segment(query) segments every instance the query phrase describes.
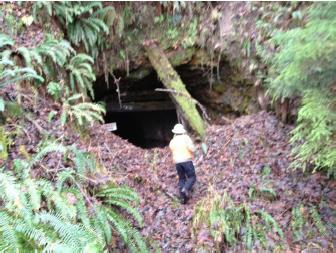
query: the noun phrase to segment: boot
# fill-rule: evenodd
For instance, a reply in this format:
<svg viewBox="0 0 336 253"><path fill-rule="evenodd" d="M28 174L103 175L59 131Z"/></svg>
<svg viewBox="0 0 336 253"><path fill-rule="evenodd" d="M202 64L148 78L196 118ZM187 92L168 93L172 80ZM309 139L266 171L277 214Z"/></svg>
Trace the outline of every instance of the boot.
<svg viewBox="0 0 336 253"><path fill-rule="evenodd" d="M188 200L188 195L189 195L187 190L183 188L180 193L181 202L182 204L186 204Z"/></svg>

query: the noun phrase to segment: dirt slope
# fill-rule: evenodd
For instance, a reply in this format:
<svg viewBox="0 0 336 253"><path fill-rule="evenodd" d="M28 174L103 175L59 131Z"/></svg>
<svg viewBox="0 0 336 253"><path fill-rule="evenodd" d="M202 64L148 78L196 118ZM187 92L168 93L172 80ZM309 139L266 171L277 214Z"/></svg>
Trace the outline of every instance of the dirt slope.
<svg viewBox="0 0 336 253"><path fill-rule="evenodd" d="M265 112L239 118L229 125L219 125L209 127L207 135L208 153L204 157L198 148L195 160L198 181L195 186L193 196L188 205L180 205L177 199L177 178L174 166L168 148L160 149L144 150L133 145L113 134L104 130L101 126L95 125L86 133L80 134L72 128L68 126L64 128L60 125L59 118L61 111L60 105L55 103L41 92L37 100L29 99L32 95L30 89L23 89L21 95L23 97L21 106L25 109L25 117L10 120L6 125L6 130L11 131L21 125L21 129L12 140L9 155L11 161L27 154L36 153L39 144L46 134L51 138L57 139L67 145L75 144L82 149L92 152L107 169L96 175L93 181L100 182L111 178L121 184L126 184L135 188L142 198L140 210L145 220L145 225L141 232L147 237L152 248L160 248L164 252L192 252L195 248L196 240L191 240L191 225L195 204L204 197L210 184L220 190L226 190L238 204L248 200L254 208L263 208L274 216L284 230L287 240L287 247L292 250L301 245L307 245L314 242L331 251L330 247L331 243L336 241L336 232L332 224L336 223L335 213L336 209L336 182L328 179L322 174L294 172L288 169L290 158L290 147L288 143L290 127L280 124L275 117ZM323 238L313 237L309 241L298 241L298 246L292 242L289 223L291 215L291 209L301 201L307 205L319 205L323 219L328 222L329 236ZM248 199L248 191L251 186L261 186L267 183L267 187L272 187L278 195L275 201L259 198L252 200ZM46 167L36 166L32 173L36 176L48 175L48 168L56 169L60 158L59 154L49 154L42 162ZM2 90L0 96L16 98L12 86ZM265 167L270 167L270 173L266 178L261 175ZM54 109L57 113L53 120L48 120L48 115ZM203 243L211 247L211 240L205 239Z"/></svg>
<svg viewBox="0 0 336 253"><path fill-rule="evenodd" d="M102 158L102 162L109 168L110 172L118 183L125 183L135 188L142 197L141 211L145 218L145 226L142 230L143 235L149 238L154 248L158 247L164 252L192 252L195 248L195 242L191 238L191 222L193 215L195 203L206 195L207 190L210 184L214 185L216 189L227 191L236 202L241 203L249 200L253 208L263 208L274 216L285 232L288 249L292 250L299 249L301 243L307 245L308 241L294 244L290 235L289 226L291 214L291 209L299 203L320 205L323 217L329 220L334 219L331 215L335 210L336 202L335 181L328 181L326 177L320 174L310 174L304 175L300 172L294 172L288 169L290 158L290 148L288 141L290 127L282 125L275 117L265 112L256 114L239 118L230 125L218 126L212 126L208 129L207 142L209 149L207 155L203 156L199 149L195 161L198 181L195 186L193 196L188 205L180 205L177 199L177 178L172 160L168 148L161 149L143 150L134 146L114 135L97 128L91 133L91 146L99 149L98 156ZM267 183L268 187L273 188L277 194L276 200L272 201L262 198L248 199L248 191L251 186L259 187ZM336 238L335 232L330 229L331 237L312 239L308 242L319 242L326 250ZM269 175L262 177L262 172L266 166L271 169ZM210 239L203 242L211 247ZM236 247L233 251L240 250Z"/></svg>

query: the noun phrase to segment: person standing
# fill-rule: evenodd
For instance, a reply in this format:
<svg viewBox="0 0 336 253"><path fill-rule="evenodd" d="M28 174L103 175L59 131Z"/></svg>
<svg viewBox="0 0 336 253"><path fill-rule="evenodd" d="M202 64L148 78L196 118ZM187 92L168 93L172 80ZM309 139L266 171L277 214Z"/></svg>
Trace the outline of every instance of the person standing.
<svg viewBox="0 0 336 253"><path fill-rule="evenodd" d="M172 140L170 141L169 146L170 150L171 150L179 179L178 185L180 194L181 202L184 204L186 204L190 196L190 192L193 186L196 181L196 175L194 166L192 161L194 150L195 152L195 147L191 139L187 134L185 129L182 124L176 124L172 130L174 136Z"/></svg>

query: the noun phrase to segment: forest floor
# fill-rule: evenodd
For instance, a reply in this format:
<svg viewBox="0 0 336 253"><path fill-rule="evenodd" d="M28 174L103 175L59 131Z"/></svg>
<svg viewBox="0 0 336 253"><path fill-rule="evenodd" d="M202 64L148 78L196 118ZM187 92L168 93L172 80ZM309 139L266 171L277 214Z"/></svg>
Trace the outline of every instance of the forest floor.
<svg viewBox="0 0 336 253"><path fill-rule="evenodd" d="M60 105L47 98L42 89L38 97L31 94L23 87L20 94L24 117L7 122L6 129L9 133L19 126L22 132L20 136L12 140L9 156L10 161L18 157L36 152L36 148L46 135L69 145L75 143L82 148L95 154L100 162L108 169L107 174L101 174L96 180L108 180L111 176L116 183L133 186L141 197L140 211L144 217L144 226L141 231L148 240L153 250L157 248L165 252L192 252L201 244L212 247L209 235L202 234L201 238L192 238L192 220L197 202L205 197L210 186L220 190L225 190L236 203L249 202L252 208L261 208L272 214L284 230L288 252L299 252L307 247L311 247L323 252L335 250L336 234L336 182L327 178L324 174L289 170L289 165L291 160L289 138L290 126L283 125L271 114L264 112L239 118L229 125L211 125L207 131L208 152L203 156L200 147L196 153L195 162L197 178L191 200L185 205L180 204L178 200L177 182L178 180L174 165L168 148L159 148L147 150L136 147L98 125L91 128L83 137L69 126L61 127L59 120L49 120L48 115L53 110L57 112L54 118L59 118L62 109ZM291 210L300 203L319 206L322 218L326 223L329 234L325 236L307 235L303 240L294 242L290 232ZM40 27L31 26L30 31L15 39L18 44L28 46L35 45L42 40ZM273 188L277 195L273 200L261 197L249 198L248 194L250 187L262 187ZM48 156L43 160L48 168L56 168L60 158L57 154ZM17 97L13 87L9 86L1 90L1 96L13 99ZM36 176L45 173L39 168L31 172ZM241 252L239 247L224 251ZM25 14L18 8L20 15Z"/></svg>
<svg viewBox="0 0 336 253"><path fill-rule="evenodd" d="M44 89L40 90L38 98L30 89L20 89L21 105L25 111L23 117L9 119L5 126L8 132L16 132L9 153L9 161L36 153L39 145L47 138L61 141L64 146L76 144L79 148L92 152L106 169L96 174L92 181L97 183L112 180L119 184L125 184L134 188L141 196L140 211L144 217L144 226L141 230L143 235L147 238L152 250L159 249L163 252L194 252L197 246L203 245L211 248L213 243L208 233L200 233L200 237L192 238L192 220L197 202L205 197L210 186L218 190L227 192L236 203L248 203L252 209L263 209L272 215L284 231L285 237L285 245L290 252L297 252L308 247L317 248L331 252L335 249L336 235L336 181L328 179L325 174L289 170L289 164L291 160L289 139L291 127L281 123L271 114L264 112L238 118L230 124L208 126L206 142L209 148L207 154L203 155L199 147L196 153L195 162L197 180L190 201L185 205L179 204L177 185L178 180L174 165L168 148L142 149L107 131L99 123L84 132L69 126L61 126L59 119L62 109L60 105L44 94ZM327 236L319 236L307 227L305 231L310 231L299 241L293 241L290 225L292 208L297 207L301 202L306 206L317 205L329 232ZM48 176L48 170L57 169L61 157L57 152L46 156L32 171L33 176ZM248 192L252 187L259 188L264 187L274 189L276 198L258 197L250 198ZM18 96L12 86L1 89L1 96L14 98ZM225 252L242 252L239 245L235 248L225 249ZM53 119L48 118L52 111L57 112Z"/></svg>
<svg viewBox="0 0 336 253"><path fill-rule="evenodd" d="M299 252L311 243L315 249L318 244L321 250L332 251L335 245L336 237L335 227L329 226L336 223L336 182L328 180L326 176L320 173L315 173L295 171L289 169L290 157L290 146L288 140L291 127L282 124L273 116L265 112L261 112L257 114L239 118L229 125L213 125L208 128L207 137L208 152L205 156L198 150L195 160L197 179L192 196L187 205L179 204L177 185L178 180L174 165L168 148L159 148L148 150L141 149L114 135L105 131L101 128L96 128L91 132L90 145L101 159L102 163L110 170L116 182L133 186L140 195L142 200L140 209L145 219L145 226L142 230L143 235L147 237L154 248L159 248L164 252L191 252L195 250L195 243L212 247L208 234L203 234L198 238L192 238L192 220L196 203L206 196L210 185L219 190L225 190L235 202L240 203L248 202L255 209L260 208L270 213L279 223L285 233L286 241L286 246L289 252ZM298 242L294 242L290 234L291 209L300 203L309 206L314 205L319 206L323 220L327 221L329 236L320 237L315 235ZM248 192L251 187L261 188L266 187L273 189L276 194L276 199L260 198L249 198ZM235 252L242 251L237 247L230 251Z"/></svg>

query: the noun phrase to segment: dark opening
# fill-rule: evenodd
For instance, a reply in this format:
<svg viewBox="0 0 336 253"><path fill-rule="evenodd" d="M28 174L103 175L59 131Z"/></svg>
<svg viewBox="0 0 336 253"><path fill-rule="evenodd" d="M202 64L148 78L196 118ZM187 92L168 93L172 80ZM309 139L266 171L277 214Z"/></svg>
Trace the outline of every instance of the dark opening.
<svg viewBox="0 0 336 253"><path fill-rule="evenodd" d="M95 95L95 101L105 101L107 112L105 119L105 123L109 123L116 122L118 128L113 133L127 140L137 146L144 148L166 147L173 135L171 131L174 125L177 121L176 109L172 101L167 93L155 91L156 88L164 88L162 84L158 79L154 71L141 79L126 77L122 74L115 74L117 77L122 76L119 83L120 93L120 102L116 89L116 85L111 77L109 80L109 88L106 83L104 77L99 78L94 85Z"/></svg>
<svg viewBox="0 0 336 253"><path fill-rule="evenodd" d="M114 133L127 140L135 145L143 148L147 148L162 147L167 146L173 134L172 134L171 130L177 121L176 110L168 110L166 111L147 111L143 112L139 111L127 112L117 112L109 113L106 118L107 122L117 122L117 129Z"/></svg>

